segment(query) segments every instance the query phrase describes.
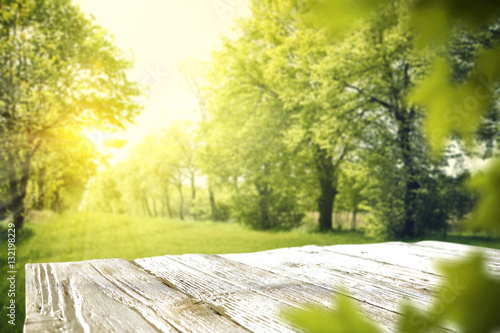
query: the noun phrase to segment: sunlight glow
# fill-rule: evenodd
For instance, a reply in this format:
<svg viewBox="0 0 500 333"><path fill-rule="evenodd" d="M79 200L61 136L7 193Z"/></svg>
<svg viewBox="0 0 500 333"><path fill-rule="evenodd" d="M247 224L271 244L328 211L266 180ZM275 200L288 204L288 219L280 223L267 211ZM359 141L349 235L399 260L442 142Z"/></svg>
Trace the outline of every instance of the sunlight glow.
<svg viewBox="0 0 500 333"><path fill-rule="evenodd" d="M248 0L185 0L181 1L163 0L146 0L142 1L132 0L75 0L80 6L81 10L89 15L93 15L97 23L110 32L114 37L117 46L133 55L135 66L128 74L129 78L136 81L146 90L147 96L140 101L145 110L136 119L135 124L127 126L126 131L112 136L129 141L123 149L110 151L115 160L120 160L127 156L127 150L151 131L166 126L173 120L197 120L197 101L176 66L179 62L188 58L207 59L213 49L217 47L219 35L232 33L230 29L235 18L249 15ZM100 137L94 133L92 137ZM102 144L90 139L98 145Z"/></svg>

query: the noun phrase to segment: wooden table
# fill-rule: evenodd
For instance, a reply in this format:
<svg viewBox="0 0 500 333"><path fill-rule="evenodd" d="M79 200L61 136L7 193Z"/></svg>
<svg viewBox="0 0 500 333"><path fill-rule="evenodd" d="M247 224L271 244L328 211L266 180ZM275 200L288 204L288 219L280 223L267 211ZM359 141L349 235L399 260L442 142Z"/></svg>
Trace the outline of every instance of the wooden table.
<svg viewBox="0 0 500 333"><path fill-rule="evenodd" d="M253 253L216 255L189 254L177 256L171 255L133 260L109 259L66 263L26 264L26 332L276 332L299 331L283 319L281 310L312 304L331 308L333 295L346 288L365 313L388 331L393 331L398 317L398 304L403 299L410 299L418 308L427 308L431 301L431 293L440 279L432 263L437 258L451 262L475 247L450 243L426 241L413 244L396 242L364 245L306 246ZM485 249L489 258L488 267L493 274L500 276L500 250Z"/></svg>

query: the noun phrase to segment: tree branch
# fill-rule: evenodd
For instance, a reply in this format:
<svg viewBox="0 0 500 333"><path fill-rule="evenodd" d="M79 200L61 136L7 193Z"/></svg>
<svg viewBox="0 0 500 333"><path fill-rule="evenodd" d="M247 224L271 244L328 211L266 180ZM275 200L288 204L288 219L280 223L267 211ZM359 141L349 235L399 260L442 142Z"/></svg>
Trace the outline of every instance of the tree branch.
<svg viewBox="0 0 500 333"><path fill-rule="evenodd" d="M394 106L373 96L368 96L363 89L360 88L347 83L344 83L345 86L354 90L361 94L366 95L367 95L368 98L370 102L374 102L379 104L384 107L388 109L392 109L395 107Z"/></svg>

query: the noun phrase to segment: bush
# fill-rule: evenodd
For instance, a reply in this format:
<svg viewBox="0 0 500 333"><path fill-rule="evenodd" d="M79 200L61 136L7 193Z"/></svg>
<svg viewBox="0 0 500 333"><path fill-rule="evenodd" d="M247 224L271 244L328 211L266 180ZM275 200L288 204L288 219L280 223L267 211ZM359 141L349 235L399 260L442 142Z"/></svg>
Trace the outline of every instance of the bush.
<svg viewBox="0 0 500 333"><path fill-rule="evenodd" d="M304 216L297 204L295 196L284 193L274 192L264 195L260 195L248 193L239 195L234 197L231 207L232 214L238 221L255 229L263 230L272 229L290 229L299 226Z"/></svg>

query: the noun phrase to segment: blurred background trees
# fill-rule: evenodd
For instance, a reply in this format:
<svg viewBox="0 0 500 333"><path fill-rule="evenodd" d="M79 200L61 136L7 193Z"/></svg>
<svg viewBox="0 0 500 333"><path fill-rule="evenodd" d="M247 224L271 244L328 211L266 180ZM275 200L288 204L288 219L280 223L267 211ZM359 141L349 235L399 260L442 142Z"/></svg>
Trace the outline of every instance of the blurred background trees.
<svg viewBox="0 0 500 333"><path fill-rule="evenodd" d="M439 157L435 155L426 137L433 139L425 125L429 120L417 105L408 100L434 67L433 56L415 44L414 21L406 1L393 1L351 30L343 30L340 37L333 28L311 23L311 16L316 7L314 1L252 1L252 16L239 22L237 37L223 39L221 47L213 53L211 63L201 64L191 60L182 64L182 72L198 100L201 121L188 126L175 124L162 132L149 136L131 152L129 158L103 174L113 174L121 196L110 191L113 200L121 199L122 212L183 218L225 220L230 218L258 229L287 228L298 226L307 215L317 211L317 227L323 231L333 230L333 216L350 213L350 228L357 229L358 212L362 212L362 230L395 238L410 238L434 232L446 234L450 227L457 227L469 216L477 196L462 185L469 176L468 167L456 167L465 160L483 158L497 154L498 125L496 105L492 107L480 122L480 129L472 139L481 142L480 149L472 149L456 136ZM496 42L496 25L474 34L459 28L449 46L454 78L463 79L474 65L474 54ZM112 187L98 185L104 177L98 177L88 191L92 193L100 186L103 192ZM98 207L103 199L95 199L94 207ZM115 170L130 170L124 175Z"/></svg>
<svg viewBox="0 0 500 333"><path fill-rule="evenodd" d="M94 146L87 141L83 131L106 126L110 129L124 126L140 109L130 98L138 94L138 89L125 77L125 71L131 65L101 29L86 19L70 1L2 1L0 58L2 63L0 70L0 136L2 148L0 152L1 175L0 182L1 203L0 212L4 217L7 213L12 214L17 230L23 226L26 210L31 207L60 210L74 205L73 199L77 201L94 170L98 155Z"/></svg>
<svg viewBox="0 0 500 333"><path fill-rule="evenodd" d="M251 16L237 22L234 37L225 37L207 64L188 59L179 67L198 102L198 120L165 123L164 129L151 133L128 151L128 157L116 160L107 159L98 143L88 137L94 131L112 131L127 124L141 108L131 100L140 92L124 73L131 65L101 29L83 17L69 1L37 2L25 0L4 3L1 56L6 65L1 68L2 179L0 186L1 217L12 216L20 228L27 209L63 211L70 209L97 210L114 214L127 214L185 219L238 221L257 229L294 228L314 217L319 231L333 230L335 217L344 216L346 227L399 239L420 237L432 232L446 233L468 219L478 196L463 185L470 177L469 161L498 156L498 85L484 85L480 79L470 79L476 74L496 73L494 63L499 33L498 18L471 31L466 24L453 26L446 45L415 34L423 4L417 11L406 1L383 1L359 7L311 0L251 1ZM328 16L341 8L350 19L328 22ZM466 97L476 96L480 116L468 111L476 101ZM490 191L481 179L475 181L479 192ZM432 91L442 87L444 83L442 99L437 101ZM440 73L449 73L451 83L441 80ZM470 87L481 82L481 90ZM456 96L458 107L451 103ZM421 112L428 105L429 113Z"/></svg>

